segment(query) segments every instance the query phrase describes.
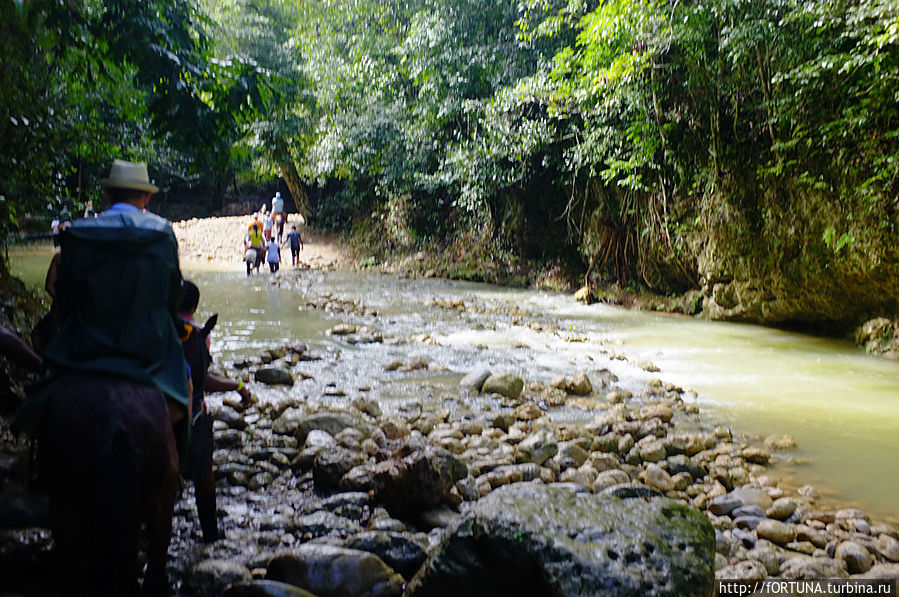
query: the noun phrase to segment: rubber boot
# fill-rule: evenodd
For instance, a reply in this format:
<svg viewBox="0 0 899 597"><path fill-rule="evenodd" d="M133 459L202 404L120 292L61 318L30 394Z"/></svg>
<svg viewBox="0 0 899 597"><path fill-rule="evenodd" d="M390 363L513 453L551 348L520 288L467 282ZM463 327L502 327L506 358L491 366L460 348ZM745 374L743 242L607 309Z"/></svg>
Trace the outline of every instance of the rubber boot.
<svg viewBox="0 0 899 597"><path fill-rule="evenodd" d="M216 512L216 503L215 492L210 494L196 493L196 500L197 509L204 543L211 543L217 541L220 537L220 533L218 526Z"/></svg>

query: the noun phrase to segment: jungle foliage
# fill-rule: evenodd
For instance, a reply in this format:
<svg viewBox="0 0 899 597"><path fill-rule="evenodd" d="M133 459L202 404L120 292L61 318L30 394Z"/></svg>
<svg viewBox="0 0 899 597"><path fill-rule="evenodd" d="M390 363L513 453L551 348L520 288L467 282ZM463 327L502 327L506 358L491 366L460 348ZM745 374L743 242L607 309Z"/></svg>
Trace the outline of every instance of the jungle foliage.
<svg viewBox="0 0 899 597"><path fill-rule="evenodd" d="M592 278L639 283L663 292L681 291L740 276L762 279L770 275L807 277L832 271L896 273L899 210L899 4L892 0L704 0L206 0L201 4L171 0L0 1L7 56L24 68L3 70L0 180L7 210L36 207L21 197L84 197L86 180L94 180L113 154L148 158L165 175L223 180L280 173L319 226L367 231L383 248L488 247L509 259L574 260Z"/></svg>

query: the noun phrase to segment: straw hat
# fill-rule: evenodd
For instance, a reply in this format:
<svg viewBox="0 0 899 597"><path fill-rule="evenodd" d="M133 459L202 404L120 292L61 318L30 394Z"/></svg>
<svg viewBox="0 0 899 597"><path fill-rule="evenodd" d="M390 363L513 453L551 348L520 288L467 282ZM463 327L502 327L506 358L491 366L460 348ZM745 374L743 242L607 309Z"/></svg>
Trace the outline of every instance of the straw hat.
<svg viewBox="0 0 899 597"><path fill-rule="evenodd" d="M115 188L130 189L155 193L159 191L158 187L150 183L145 162L131 162L115 159L111 167L109 177L101 182L104 188Z"/></svg>

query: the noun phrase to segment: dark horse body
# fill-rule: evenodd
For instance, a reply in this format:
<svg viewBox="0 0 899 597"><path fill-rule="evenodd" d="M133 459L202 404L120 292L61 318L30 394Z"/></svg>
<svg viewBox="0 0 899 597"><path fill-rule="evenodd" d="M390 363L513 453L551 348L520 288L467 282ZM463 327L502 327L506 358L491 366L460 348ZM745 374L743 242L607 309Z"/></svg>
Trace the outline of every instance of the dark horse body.
<svg viewBox="0 0 899 597"><path fill-rule="evenodd" d="M147 570L144 582L144 593L150 595L168 595L165 565L172 526L172 514L178 487L178 461L169 412L164 395L154 386L139 384L122 377L99 375L78 379L50 396L39 432L40 464L49 495L51 523L60 571L60 589L64 595L135 595L138 591L138 539L141 523L145 524L147 536Z"/></svg>

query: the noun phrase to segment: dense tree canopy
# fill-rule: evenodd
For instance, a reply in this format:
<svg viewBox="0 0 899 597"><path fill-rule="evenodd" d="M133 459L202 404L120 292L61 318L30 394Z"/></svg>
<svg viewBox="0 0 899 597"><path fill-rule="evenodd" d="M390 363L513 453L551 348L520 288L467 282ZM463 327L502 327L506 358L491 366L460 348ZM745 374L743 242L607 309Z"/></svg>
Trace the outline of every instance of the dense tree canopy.
<svg viewBox="0 0 899 597"><path fill-rule="evenodd" d="M0 0L7 64L0 82L0 185L7 228L22 209L39 209L44 198L82 200L112 155L147 158L164 177L210 181L282 175L319 225L367 231L385 247L411 250L434 242L496 248L512 257L575 261L590 276L676 291L742 276L762 279L774 273L810 277L834 269L885 276L896 269L899 198L899 5L893 0L711 0L703 3L660 0L304 0L105 1Z"/></svg>
<svg viewBox="0 0 899 597"><path fill-rule="evenodd" d="M180 179L215 178L237 165L232 146L243 137L243 128L264 112L263 97L269 79L241 55L219 59L212 53L207 17L192 0L87 0L62 2L55 0L1 0L0 23L5 64L0 82L0 124L4 128L0 145L0 196L4 197L0 225L4 231L17 225L16 215L26 212L57 212L63 208L79 209L93 194L112 157L148 160L163 182Z"/></svg>

